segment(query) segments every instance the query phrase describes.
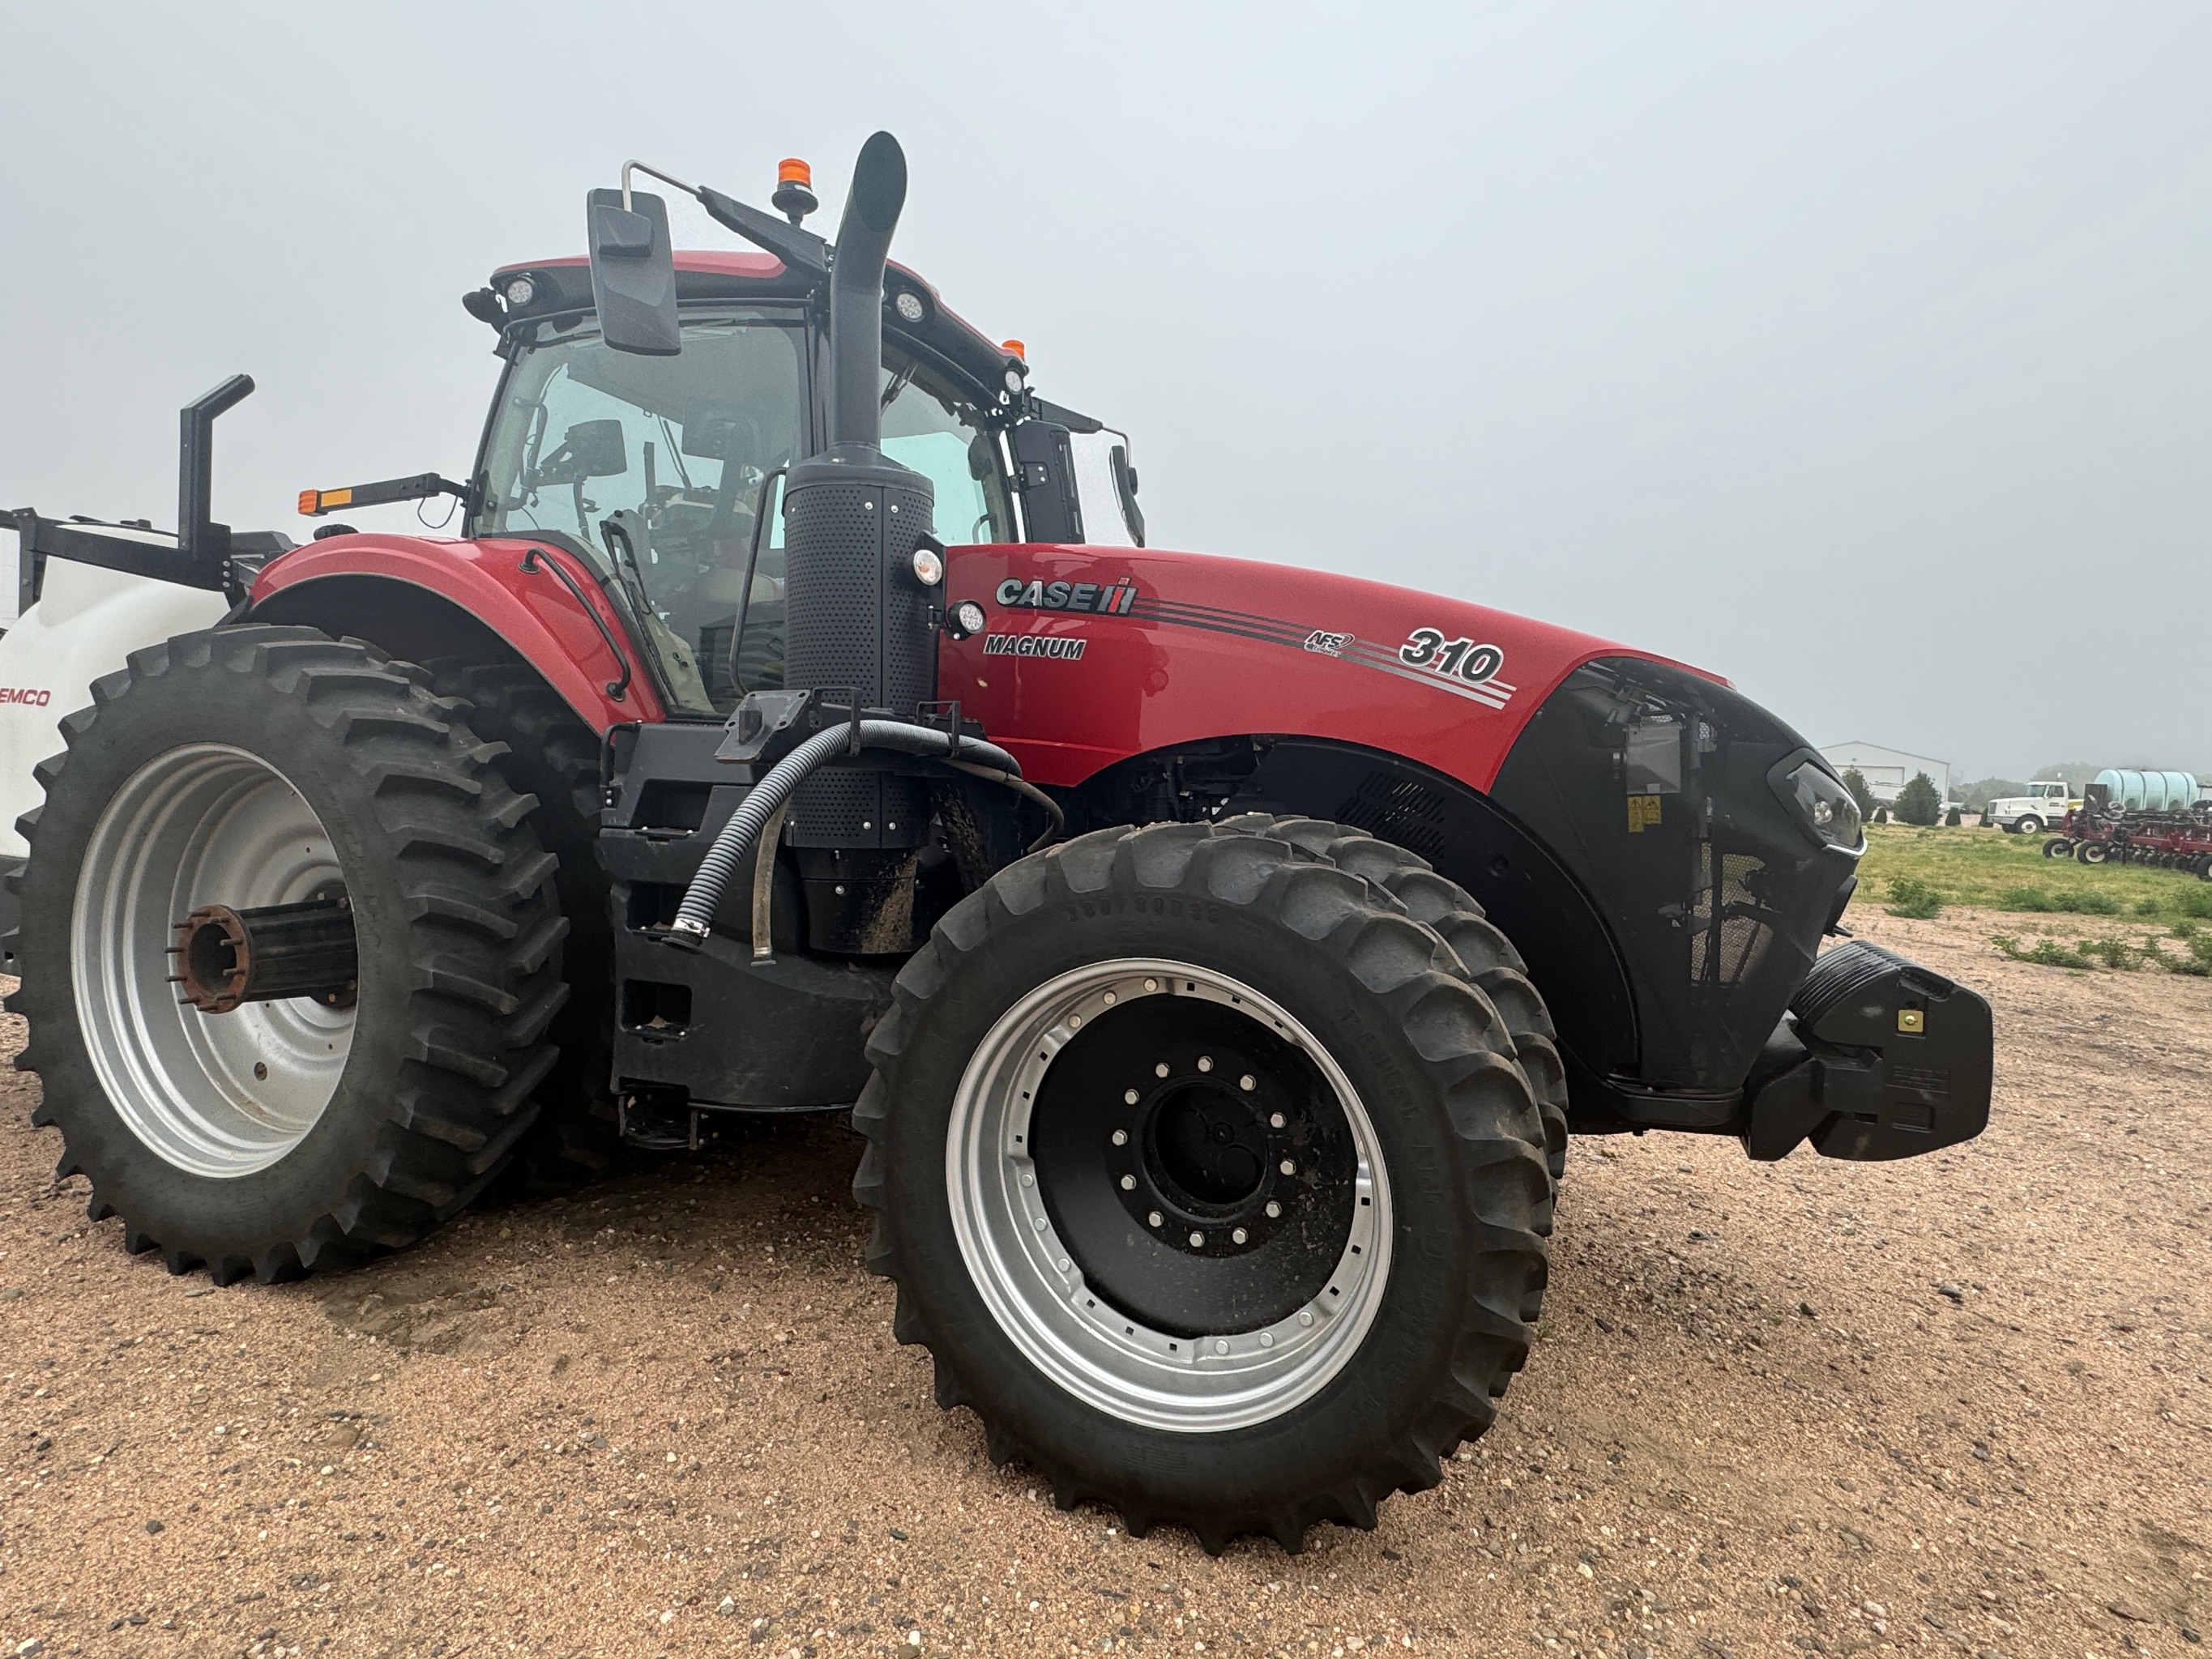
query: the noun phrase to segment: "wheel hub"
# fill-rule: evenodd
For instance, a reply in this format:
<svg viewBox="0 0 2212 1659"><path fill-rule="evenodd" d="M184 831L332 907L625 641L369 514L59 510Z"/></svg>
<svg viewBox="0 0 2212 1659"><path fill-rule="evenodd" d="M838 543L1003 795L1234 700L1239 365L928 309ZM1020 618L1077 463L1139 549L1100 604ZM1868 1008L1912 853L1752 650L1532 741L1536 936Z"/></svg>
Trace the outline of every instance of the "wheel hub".
<svg viewBox="0 0 2212 1659"><path fill-rule="evenodd" d="M1297 1020L1241 981L1182 963L1123 959L1069 970L1021 998L978 1046L957 1093L946 1154L955 1230L977 1287L1009 1335L1061 1386L1115 1415L1169 1429L1205 1431L1267 1419L1310 1395L1346 1363L1379 1307L1390 1255L1389 1188L1372 1126L1344 1072Z"/></svg>

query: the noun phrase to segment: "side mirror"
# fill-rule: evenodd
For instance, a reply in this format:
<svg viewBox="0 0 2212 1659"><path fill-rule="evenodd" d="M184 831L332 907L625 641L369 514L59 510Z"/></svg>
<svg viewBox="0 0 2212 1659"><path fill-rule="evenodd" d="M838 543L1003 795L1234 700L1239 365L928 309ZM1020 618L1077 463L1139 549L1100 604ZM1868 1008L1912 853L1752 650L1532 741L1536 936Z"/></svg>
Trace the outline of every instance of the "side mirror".
<svg viewBox="0 0 2212 1659"><path fill-rule="evenodd" d="M623 191L592 190L587 198L587 244L592 291L603 339L611 349L637 355L674 356L681 350L672 250L665 201L657 195L632 191L626 206Z"/></svg>

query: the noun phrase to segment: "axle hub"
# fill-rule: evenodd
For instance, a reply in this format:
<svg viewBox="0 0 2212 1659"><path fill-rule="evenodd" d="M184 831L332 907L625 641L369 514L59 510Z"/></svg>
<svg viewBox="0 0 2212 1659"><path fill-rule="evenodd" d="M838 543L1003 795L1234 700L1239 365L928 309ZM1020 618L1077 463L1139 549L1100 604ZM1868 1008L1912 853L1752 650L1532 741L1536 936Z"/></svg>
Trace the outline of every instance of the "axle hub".
<svg viewBox="0 0 2212 1659"><path fill-rule="evenodd" d="M203 904L174 925L175 943L170 949L179 968L169 981L179 987L181 1001L210 1014L230 1013L247 1002L309 996L331 1007L350 1006L357 994L357 957L353 915L343 890L331 887L303 902L241 909L221 904Z"/></svg>

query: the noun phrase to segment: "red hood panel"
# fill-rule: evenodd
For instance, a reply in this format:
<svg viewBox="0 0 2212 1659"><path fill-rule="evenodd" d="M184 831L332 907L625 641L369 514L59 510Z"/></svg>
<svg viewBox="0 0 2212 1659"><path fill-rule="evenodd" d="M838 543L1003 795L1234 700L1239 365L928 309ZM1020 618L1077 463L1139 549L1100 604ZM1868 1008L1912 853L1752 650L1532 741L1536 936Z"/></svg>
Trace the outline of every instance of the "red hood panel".
<svg viewBox="0 0 2212 1659"><path fill-rule="evenodd" d="M989 615L986 632L941 649L939 696L961 702L1038 782L1071 786L1128 755L1215 737L1261 732L1335 739L1398 753L1486 791L1528 716L1575 667L1601 655L1662 659L1589 635L1457 600L1330 573L1215 556L1151 550L1041 545L957 547L949 558L948 605L974 599Z"/></svg>

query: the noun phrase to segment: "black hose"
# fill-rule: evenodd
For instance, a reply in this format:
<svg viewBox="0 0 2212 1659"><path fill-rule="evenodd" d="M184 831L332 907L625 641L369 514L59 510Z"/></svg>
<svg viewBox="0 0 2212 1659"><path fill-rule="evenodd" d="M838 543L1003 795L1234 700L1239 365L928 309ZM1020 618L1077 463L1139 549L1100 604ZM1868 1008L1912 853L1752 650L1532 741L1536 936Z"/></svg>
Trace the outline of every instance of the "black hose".
<svg viewBox="0 0 2212 1659"><path fill-rule="evenodd" d="M666 940L694 951L705 942L725 888L771 816L811 772L857 741L861 747L885 748L959 763L978 763L1018 782L1020 765L1007 751L983 739L949 734L897 721L864 719L854 725L845 722L817 732L799 744L753 787L719 834L685 891Z"/></svg>

